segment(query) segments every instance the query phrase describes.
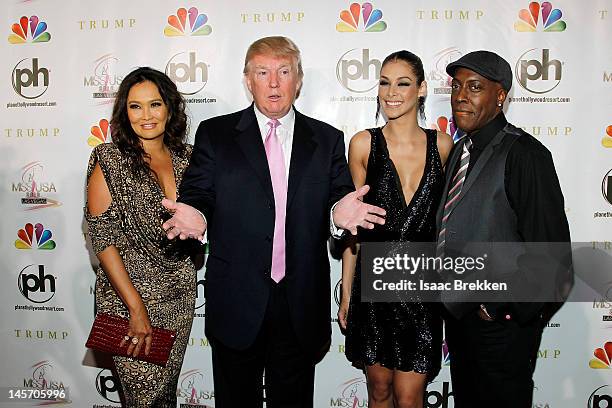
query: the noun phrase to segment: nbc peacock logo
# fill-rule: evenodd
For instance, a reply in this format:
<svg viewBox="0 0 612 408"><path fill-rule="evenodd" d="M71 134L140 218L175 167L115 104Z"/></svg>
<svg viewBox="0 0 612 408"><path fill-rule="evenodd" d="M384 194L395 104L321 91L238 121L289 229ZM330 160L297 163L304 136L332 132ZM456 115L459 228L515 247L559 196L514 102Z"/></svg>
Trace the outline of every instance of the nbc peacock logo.
<svg viewBox="0 0 612 408"><path fill-rule="evenodd" d="M535 32L538 25L541 24L544 32L561 32L566 30L566 24L564 20L561 20L562 12L560 9L553 9L551 2L544 2L540 3L536 2L530 2L528 8L529 9L521 9L518 14L519 20L516 21L514 25L515 30L519 32Z"/></svg>
<svg viewBox="0 0 612 408"><path fill-rule="evenodd" d="M612 125L608 125L606 129L606 136L605 134L601 141L603 147L610 148L612 148Z"/></svg>
<svg viewBox="0 0 612 408"><path fill-rule="evenodd" d="M433 129L450 134L455 142L462 138L466 134L462 130L457 127L452 116L451 115L450 119L444 116L439 116L435 124L431 124L429 128Z"/></svg>
<svg viewBox="0 0 612 408"><path fill-rule="evenodd" d="M88 146L94 147L100 144L106 143L110 135L109 128L109 121L103 118L99 120L98 124L91 127L90 134L87 140Z"/></svg>
<svg viewBox="0 0 612 408"><path fill-rule="evenodd" d="M200 14L196 7L192 7L187 10L186 8L179 8L176 13L169 16L167 20L168 24L164 29L164 35L169 37L184 36L203 36L210 35L212 31L212 27L206 24L208 21L208 16L205 14Z"/></svg>
<svg viewBox="0 0 612 408"><path fill-rule="evenodd" d="M589 362L589 367L593 369L610 369L611 362L612 358L612 341L607 341L603 347L599 347L594 350L593 354L595 358L591 359Z"/></svg>
<svg viewBox="0 0 612 408"><path fill-rule="evenodd" d="M43 224L39 223L34 224L28 223L21 229L19 229L17 234L18 238L14 244L15 248L27 250L31 249L48 250L52 250L56 248L56 244L52 237L52 230L44 228Z"/></svg>
<svg viewBox="0 0 612 408"><path fill-rule="evenodd" d="M355 2L350 5L348 9L342 10L340 13L340 20L336 25L336 30L339 32L355 32L359 31L372 32L381 32L386 30L387 26L386 22L382 20L383 12L379 9L374 9L372 3L368 2L361 4Z"/></svg>
<svg viewBox="0 0 612 408"><path fill-rule="evenodd" d="M42 43L50 41L51 36L47 29L48 28L46 22L40 20L38 16L33 15L32 17L22 16L17 23L12 24L11 28L12 32L8 37L8 42L12 44L37 43Z"/></svg>
<svg viewBox="0 0 612 408"><path fill-rule="evenodd" d="M450 366L451 358L446 339L444 339L442 345L442 365L445 366Z"/></svg>

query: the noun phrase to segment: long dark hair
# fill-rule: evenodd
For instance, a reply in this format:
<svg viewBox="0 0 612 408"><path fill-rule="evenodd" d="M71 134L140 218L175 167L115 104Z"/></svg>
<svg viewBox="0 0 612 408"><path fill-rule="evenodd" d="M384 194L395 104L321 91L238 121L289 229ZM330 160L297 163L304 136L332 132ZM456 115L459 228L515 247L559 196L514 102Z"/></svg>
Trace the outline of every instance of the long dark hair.
<svg viewBox="0 0 612 408"><path fill-rule="evenodd" d="M135 85L147 81L151 82L156 85L161 96L168 110L168 117L163 138L164 144L171 150L179 154L183 153L185 149L185 142L187 134L188 120L185 110L186 104L184 98L179 92L175 84L166 74L149 67L140 67L128 74L121 82L114 103L111 120L111 134L113 143L117 145L122 154L128 159L130 169L134 175L147 174L150 168L145 159L147 155L143 148L140 140L133 130L128 117L127 108L127 103L129 91Z"/></svg>
<svg viewBox="0 0 612 408"><path fill-rule="evenodd" d="M398 60L403 61L410 65L416 76L416 85L420 86L425 79L423 64L419 57L411 52L406 50L401 50L388 55L384 60L381 66L381 70L387 63L398 61ZM418 97L417 107L419 115L424 122L425 120L425 96ZM377 122L380 114L380 102L377 96L377 108L375 118Z"/></svg>

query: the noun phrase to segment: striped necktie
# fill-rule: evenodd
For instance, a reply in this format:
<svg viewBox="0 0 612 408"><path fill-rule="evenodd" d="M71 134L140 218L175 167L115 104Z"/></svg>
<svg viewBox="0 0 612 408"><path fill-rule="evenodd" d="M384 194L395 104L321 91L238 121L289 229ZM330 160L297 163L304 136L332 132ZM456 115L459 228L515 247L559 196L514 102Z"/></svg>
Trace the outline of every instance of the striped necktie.
<svg viewBox="0 0 612 408"><path fill-rule="evenodd" d="M446 224L449 217L454 208L459 197L465 180L470 159L470 151L472 147L472 142L470 138L466 136L462 149L462 154L460 160L458 169L450 184L452 186L449 190L446 198L440 230L438 238L438 244L436 250L436 256L440 257L444 257L444 248L446 241Z"/></svg>

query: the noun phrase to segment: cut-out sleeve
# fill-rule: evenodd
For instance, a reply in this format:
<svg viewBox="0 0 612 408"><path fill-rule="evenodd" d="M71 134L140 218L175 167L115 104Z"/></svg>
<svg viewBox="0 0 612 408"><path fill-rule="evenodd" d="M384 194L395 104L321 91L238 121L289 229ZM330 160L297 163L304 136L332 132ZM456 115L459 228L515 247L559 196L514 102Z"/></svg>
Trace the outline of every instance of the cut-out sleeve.
<svg viewBox="0 0 612 408"><path fill-rule="evenodd" d="M91 215L88 210L88 202L84 208L84 212L88 227L88 231L94 252L98 254L108 247L117 244L121 231L121 219L120 214L113 196L112 185L110 177L110 173L106 162L107 158L100 151L103 145L99 145L92 152L89 161L87 173L87 178L88 182L97 162L99 164L110 192L111 192L111 203L105 211L98 215Z"/></svg>

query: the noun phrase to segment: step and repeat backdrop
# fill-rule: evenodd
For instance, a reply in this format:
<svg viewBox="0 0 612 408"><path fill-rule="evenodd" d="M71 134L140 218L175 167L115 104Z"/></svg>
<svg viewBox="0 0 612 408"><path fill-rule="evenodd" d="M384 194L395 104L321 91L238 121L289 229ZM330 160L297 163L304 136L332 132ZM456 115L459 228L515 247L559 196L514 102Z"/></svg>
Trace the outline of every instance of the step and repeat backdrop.
<svg viewBox="0 0 612 408"><path fill-rule="evenodd" d="M301 47L305 74L303 89L296 105L299 110L344 130L347 143L358 130L375 126L376 90L381 62L388 53L407 48L424 60L428 90L425 126L455 133L450 116L450 80L444 66L471 50L494 50L510 62L515 78L506 108L507 119L535 136L552 151L564 193L573 241L591 242L594 249L610 253L612 217L612 2L608 0L581 2L558 0L553 2L456 0L350 2L346 0L280 1L216 0L81 1L5 0L1 12L0 110L1 268L0 276L2 336L0 386L70 390L66 403L79 407L119 407L120 386L107 361L98 360L83 346L93 321L94 266L97 262L87 242L83 213L86 164L92 147L112 140L109 123L113 99L123 77L137 66L151 66L166 72L186 97L191 123L190 141L200 120L241 109L251 102L241 73L247 45L265 35L287 35ZM612 290L605 289L587 302L566 304L547 326L538 356L534 408L612 407ZM316 370L315 407L367 407L365 376L345 360L343 335L338 328L335 305L330 316L334 332L329 352ZM198 296L192 333L176 394L180 405L215 407L209 342L204 335L203 269L198 274ZM442 349L443 371L427 388L427 408L454 407L449 368L452 355ZM340 263L332 258L333 306L339 302ZM14 405L5 398L0 406Z"/></svg>

